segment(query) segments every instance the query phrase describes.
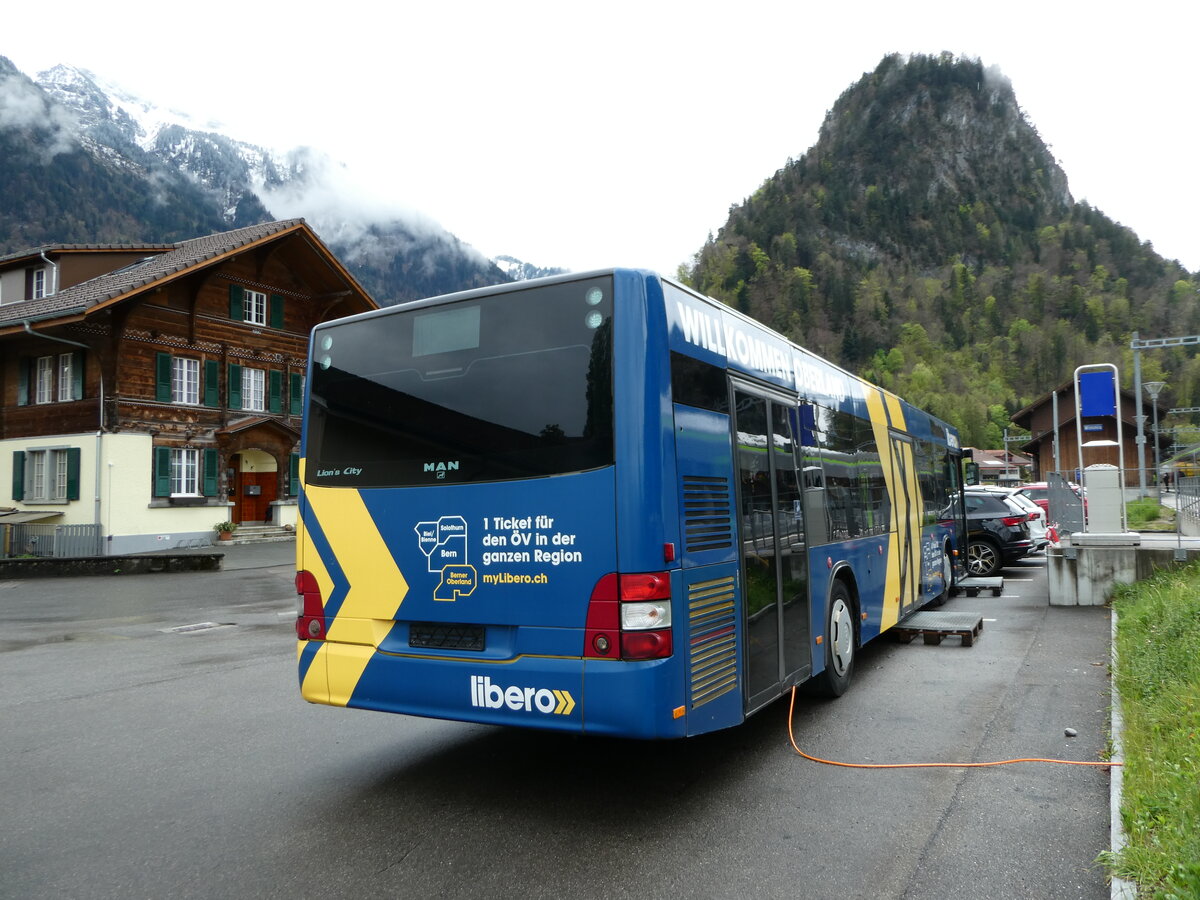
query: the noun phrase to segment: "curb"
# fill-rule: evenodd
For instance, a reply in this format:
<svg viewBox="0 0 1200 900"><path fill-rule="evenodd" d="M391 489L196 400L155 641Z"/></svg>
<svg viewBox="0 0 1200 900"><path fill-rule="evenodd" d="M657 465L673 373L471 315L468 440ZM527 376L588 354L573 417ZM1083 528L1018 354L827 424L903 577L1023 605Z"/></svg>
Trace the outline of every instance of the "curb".
<svg viewBox="0 0 1200 900"><path fill-rule="evenodd" d="M1111 612L1110 635L1110 647L1111 673L1110 679L1111 701L1111 713L1112 763L1124 763L1122 739L1123 725L1120 697L1115 673L1117 664L1116 642L1118 615L1114 607ZM1115 854L1125 847L1126 840L1121 815L1124 765L1110 766L1110 851ZM1138 894L1136 884L1113 875L1110 886L1110 900L1136 900Z"/></svg>

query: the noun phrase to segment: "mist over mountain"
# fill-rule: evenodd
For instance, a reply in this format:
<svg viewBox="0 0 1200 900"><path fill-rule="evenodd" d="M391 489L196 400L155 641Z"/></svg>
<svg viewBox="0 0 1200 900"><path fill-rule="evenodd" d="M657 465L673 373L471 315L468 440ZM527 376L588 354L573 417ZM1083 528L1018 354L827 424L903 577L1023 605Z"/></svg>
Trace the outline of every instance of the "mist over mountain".
<svg viewBox="0 0 1200 900"><path fill-rule="evenodd" d="M282 153L230 138L174 112L161 110L82 70L61 64L30 79L0 56L0 153L4 153L4 178L0 186L0 253L51 243L169 242L277 219L304 217L381 305L514 280L512 276L428 217L415 212L384 206L355 183L342 166L312 148L298 148Z"/></svg>
<svg viewBox="0 0 1200 900"><path fill-rule="evenodd" d="M1073 200L1066 175L1021 109L1011 85L999 70L950 55L904 57L890 55L841 95L827 114L815 146L768 178L753 195L731 209L726 225L702 247L686 276L693 285L959 426L968 445L998 447L1010 414L1069 378L1079 364L1117 363L1127 386L1133 374L1129 341L1136 330L1142 338L1200 333L1196 277L1094 207ZM1200 366L1191 347L1143 355L1143 379L1168 381L1167 407L1200 405Z"/></svg>

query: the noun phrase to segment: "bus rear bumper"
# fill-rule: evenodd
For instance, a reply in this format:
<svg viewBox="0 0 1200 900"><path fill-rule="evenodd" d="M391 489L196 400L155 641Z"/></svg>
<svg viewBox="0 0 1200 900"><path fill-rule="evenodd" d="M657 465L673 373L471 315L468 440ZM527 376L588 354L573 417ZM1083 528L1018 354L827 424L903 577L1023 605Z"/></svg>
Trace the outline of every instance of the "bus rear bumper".
<svg viewBox="0 0 1200 900"><path fill-rule="evenodd" d="M651 739L683 737L686 733L686 716L679 668L671 659L639 662L525 656L503 662L404 656L382 653L371 646L322 641L300 641L297 646L301 694L308 702L478 723L538 728L595 735Z"/></svg>

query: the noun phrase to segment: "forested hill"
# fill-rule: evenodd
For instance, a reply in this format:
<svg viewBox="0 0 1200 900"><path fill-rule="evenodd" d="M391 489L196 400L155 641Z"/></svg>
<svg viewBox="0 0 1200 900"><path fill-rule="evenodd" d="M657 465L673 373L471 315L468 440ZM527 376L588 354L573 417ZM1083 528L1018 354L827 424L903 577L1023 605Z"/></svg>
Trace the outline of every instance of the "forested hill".
<svg viewBox="0 0 1200 900"><path fill-rule="evenodd" d="M752 197L732 209L726 225L700 251L686 279L699 290L732 305L814 350L956 424L968 445L997 447L1010 414L1067 379L1080 364L1117 363L1127 383L1132 373L1129 341L1134 330L1144 338L1200 333L1197 279L1094 207L1073 201L1066 176L1021 110L1008 79L980 61L942 56L889 56L841 95L825 118L816 146L771 176ZM1168 406L1200 406L1200 360L1190 348L1143 355L1143 379L1169 381Z"/></svg>

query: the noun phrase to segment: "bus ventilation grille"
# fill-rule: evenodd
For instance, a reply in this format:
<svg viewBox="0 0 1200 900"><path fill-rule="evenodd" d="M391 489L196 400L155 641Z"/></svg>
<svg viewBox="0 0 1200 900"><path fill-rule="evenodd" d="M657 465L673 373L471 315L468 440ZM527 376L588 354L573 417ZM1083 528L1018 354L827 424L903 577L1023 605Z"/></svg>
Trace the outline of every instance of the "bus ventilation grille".
<svg viewBox="0 0 1200 900"><path fill-rule="evenodd" d="M730 486L728 479L720 477L683 476L683 491L684 518L686 549L690 552L728 548L733 546Z"/></svg>
<svg viewBox="0 0 1200 900"><path fill-rule="evenodd" d="M690 642L689 655L691 706L696 708L734 689L737 684L735 616L734 607L734 577L730 577L691 584L688 590Z"/></svg>
<svg viewBox="0 0 1200 900"><path fill-rule="evenodd" d="M409 628L409 646L415 648L438 649L468 651L483 651L485 647L485 630L483 626L458 624L424 623L412 623Z"/></svg>

